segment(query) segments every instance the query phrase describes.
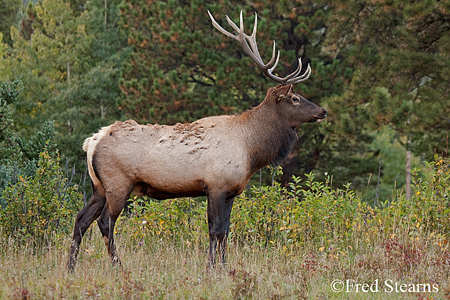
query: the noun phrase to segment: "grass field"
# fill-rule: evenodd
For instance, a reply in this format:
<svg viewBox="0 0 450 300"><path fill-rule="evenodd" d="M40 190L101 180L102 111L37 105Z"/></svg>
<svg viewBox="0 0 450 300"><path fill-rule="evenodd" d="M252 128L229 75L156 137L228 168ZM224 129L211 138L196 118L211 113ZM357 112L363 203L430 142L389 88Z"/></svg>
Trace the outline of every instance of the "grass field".
<svg viewBox="0 0 450 300"><path fill-rule="evenodd" d="M66 271L67 248L50 245L37 253L23 245L19 247L10 241L3 240L1 244L0 273L1 299L449 299L450 257L438 244L434 245L432 240L413 243L406 237L361 244L359 248L338 252L304 248L286 252L284 245L275 245L265 248L254 248L233 244L229 246L229 260L226 267L211 271L206 270L206 245L193 245L188 242L173 244L168 240L148 240L139 244L131 244L128 236L118 236L118 243L123 267L112 267L98 231L95 227L92 234L83 244L76 270L73 274ZM69 245L69 240L65 240L62 244ZM344 289L340 293L332 289Z"/></svg>

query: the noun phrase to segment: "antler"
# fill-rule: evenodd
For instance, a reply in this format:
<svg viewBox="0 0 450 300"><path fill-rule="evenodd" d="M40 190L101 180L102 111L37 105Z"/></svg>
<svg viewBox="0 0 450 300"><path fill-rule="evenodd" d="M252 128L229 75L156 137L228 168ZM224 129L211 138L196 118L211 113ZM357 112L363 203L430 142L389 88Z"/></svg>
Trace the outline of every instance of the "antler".
<svg viewBox="0 0 450 300"><path fill-rule="evenodd" d="M259 53L256 41L257 21L257 15L255 12L255 21L251 37L244 33L243 15L241 9L240 16L240 28L226 15L227 21L238 34L236 36L222 28L215 20L208 9L208 13L211 19L213 26L225 35L238 41L242 46L244 50L256 63L264 74L275 81L285 85L298 83L307 80L312 72L309 63L306 71L302 74L300 74L302 67L301 59L298 57L298 68L292 73L283 78L277 76L272 73L278 64L280 53L279 49L275 58L276 48L276 42L273 43L273 52L271 60L265 65Z"/></svg>

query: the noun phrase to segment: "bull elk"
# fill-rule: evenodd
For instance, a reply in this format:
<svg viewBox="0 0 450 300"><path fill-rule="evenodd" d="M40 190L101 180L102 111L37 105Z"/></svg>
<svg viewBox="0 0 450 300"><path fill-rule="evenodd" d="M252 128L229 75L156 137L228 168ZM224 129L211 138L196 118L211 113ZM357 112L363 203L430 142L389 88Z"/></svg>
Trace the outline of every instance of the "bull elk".
<svg viewBox="0 0 450 300"><path fill-rule="evenodd" d="M76 217L72 241L68 261L68 269L73 270L82 237L92 222L96 219L113 263L120 263L114 243L114 226L131 193L148 196L158 199L185 197L207 196L207 215L210 243L208 267L214 267L216 262L216 251L218 248L220 262L225 263L226 242L230 223L230 216L234 198L242 192L254 172L267 165L279 164L288 154L293 143L297 138L295 127L305 123L321 122L326 116L326 110L312 103L293 90L293 84L306 80L311 72L309 65L303 74L300 58L297 70L283 78L276 76L273 72L278 63L280 51L276 56L274 42L272 58L266 65L261 58L256 42L257 18L256 13L252 36L245 34L241 10L240 28L227 16L228 23L238 34L233 34L223 29L208 11L213 26L225 35L239 41L245 51L256 63L265 75L279 83L276 87L270 88L261 104L239 115L229 115L206 117L191 123L170 126L158 125L141 125L132 120L117 122L102 129L84 142L83 148L87 153L88 172L93 186L93 193L89 201Z"/></svg>

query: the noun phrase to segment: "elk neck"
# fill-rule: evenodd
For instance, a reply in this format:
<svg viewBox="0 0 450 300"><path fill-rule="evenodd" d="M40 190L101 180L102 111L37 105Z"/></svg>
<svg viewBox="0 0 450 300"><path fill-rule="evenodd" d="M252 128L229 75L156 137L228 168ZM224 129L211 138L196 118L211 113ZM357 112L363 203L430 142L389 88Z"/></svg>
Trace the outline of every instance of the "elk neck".
<svg viewBox="0 0 450 300"><path fill-rule="evenodd" d="M245 138L247 146L250 164L250 168L252 173L265 166L270 165L279 165L288 155L293 143L297 138L295 131L278 115L275 101L272 99L265 99L260 105L243 113L242 115L238 116L239 124L241 124L243 129L242 133Z"/></svg>

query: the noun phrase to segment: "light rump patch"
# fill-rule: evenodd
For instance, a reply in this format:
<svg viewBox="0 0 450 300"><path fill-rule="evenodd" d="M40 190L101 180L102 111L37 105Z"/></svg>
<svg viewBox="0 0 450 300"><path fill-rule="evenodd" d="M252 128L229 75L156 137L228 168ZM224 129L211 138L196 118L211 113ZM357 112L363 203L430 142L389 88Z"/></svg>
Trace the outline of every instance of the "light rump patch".
<svg viewBox="0 0 450 300"><path fill-rule="evenodd" d="M98 143L99 143L102 138L108 134L109 130L109 129L112 125L107 127L103 127L98 133L89 138L85 139L84 143L83 144L83 149L86 153L87 158L88 172L90 177L92 181L93 186L97 187L101 186L101 184L95 172L93 165L93 159L94 153Z"/></svg>

